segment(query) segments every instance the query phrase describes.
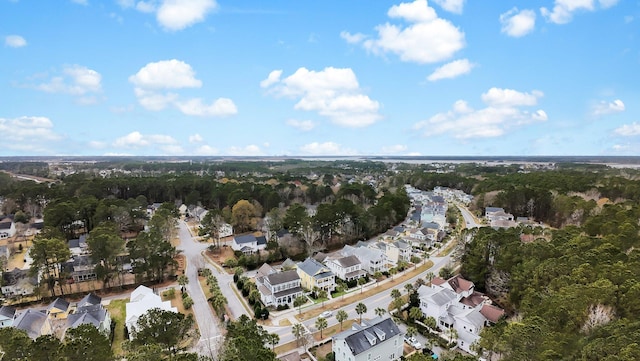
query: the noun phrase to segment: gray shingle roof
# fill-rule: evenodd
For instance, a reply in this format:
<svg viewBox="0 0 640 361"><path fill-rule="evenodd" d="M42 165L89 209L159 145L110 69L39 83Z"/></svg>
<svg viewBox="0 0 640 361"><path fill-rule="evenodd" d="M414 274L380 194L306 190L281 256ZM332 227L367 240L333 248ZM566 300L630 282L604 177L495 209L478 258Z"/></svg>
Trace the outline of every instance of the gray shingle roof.
<svg viewBox="0 0 640 361"><path fill-rule="evenodd" d="M355 326L356 329L349 330L338 334L333 337L335 339L344 339L351 351L353 355L357 355L368 350L377 345L391 339L395 336L402 334L397 325L388 317L383 319L378 317L368 322L363 321L363 326Z"/></svg>
<svg viewBox="0 0 640 361"><path fill-rule="evenodd" d="M239 235L234 237L235 241L238 245L243 244L256 242L257 244L257 238L252 234L247 234L243 235Z"/></svg>
<svg viewBox="0 0 640 361"><path fill-rule="evenodd" d="M356 256L352 255L348 256L336 259L336 262L340 264L341 266L345 268L350 267L357 265L361 263Z"/></svg>
<svg viewBox="0 0 640 361"><path fill-rule="evenodd" d="M60 310L65 311L69 308L69 302L61 298L56 298L47 308L48 311L52 309L52 308L56 308Z"/></svg>
<svg viewBox="0 0 640 361"><path fill-rule="evenodd" d="M100 297L93 293L89 293L91 294L86 295L82 300L78 302L77 307L79 308L88 306L97 305L101 303L101 297Z"/></svg>
<svg viewBox="0 0 640 361"><path fill-rule="evenodd" d="M273 273L267 276L266 277L271 285L275 285L283 283L290 282L295 280L299 280L300 278L296 270L290 270L289 271L285 271L277 273Z"/></svg>
<svg viewBox="0 0 640 361"><path fill-rule="evenodd" d="M14 317L16 313L16 309L14 307L5 305L5 306L0 307L0 315L5 317L8 318L12 318Z"/></svg>
<svg viewBox="0 0 640 361"><path fill-rule="evenodd" d="M14 322L13 327L26 331L30 338L35 339L41 335L41 330L44 323L47 319L47 315L43 312L37 311L31 309L27 309L18 316Z"/></svg>
<svg viewBox="0 0 640 361"><path fill-rule="evenodd" d="M314 259L312 258L307 258L305 261L298 263L297 267L302 271L308 274L309 275L314 275L324 268L326 268L325 266Z"/></svg>

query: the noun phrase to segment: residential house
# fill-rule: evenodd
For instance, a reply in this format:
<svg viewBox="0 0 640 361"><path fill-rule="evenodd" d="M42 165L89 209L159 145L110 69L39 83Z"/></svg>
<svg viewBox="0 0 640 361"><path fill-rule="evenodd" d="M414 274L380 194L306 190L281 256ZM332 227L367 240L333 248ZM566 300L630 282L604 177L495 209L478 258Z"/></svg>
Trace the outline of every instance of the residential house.
<svg viewBox="0 0 640 361"><path fill-rule="evenodd" d="M388 361L399 360L403 353L403 334L395 323L389 317L383 318L378 317L371 320L363 320L361 325L354 323L352 329L339 333L332 337L332 349L336 361Z"/></svg>
<svg viewBox="0 0 640 361"><path fill-rule="evenodd" d="M86 241L87 239L87 234L83 234L79 238L70 240L68 241L68 245L69 249L71 252L72 256L76 256L85 255L89 254L88 245Z"/></svg>
<svg viewBox="0 0 640 361"><path fill-rule="evenodd" d="M4 239L13 237L16 233L16 229L15 224L12 219L8 218L6 218L1 221L0 222L0 239Z"/></svg>
<svg viewBox="0 0 640 361"><path fill-rule="evenodd" d="M108 310L102 306L100 297L92 293L84 297L77 305L75 312L69 315L67 319L67 329L71 328L75 328L83 324L89 324L94 326L99 332L108 337L111 332L111 319Z"/></svg>
<svg viewBox="0 0 640 361"><path fill-rule="evenodd" d="M178 210L181 216L186 216L187 214L188 208L185 204L181 204L178 208Z"/></svg>
<svg viewBox="0 0 640 361"><path fill-rule="evenodd" d="M17 316L13 323L13 327L25 331L30 338L34 340L40 336L52 334L52 330L51 325L48 319L46 311L38 311L31 309L27 309Z"/></svg>
<svg viewBox="0 0 640 361"><path fill-rule="evenodd" d="M0 308L0 328L5 327L11 327L13 324L16 317L16 310L14 307L5 305L1 307Z"/></svg>
<svg viewBox="0 0 640 361"><path fill-rule="evenodd" d="M32 295L37 285L37 278L29 275L29 269L21 270L23 269L13 268L15 270L3 272L2 276L3 280L3 284L1 289L4 296L8 298L20 297Z"/></svg>
<svg viewBox="0 0 640 361"><path fill-rule="evenodd" d="M157 202L147 206L147 212L146 210L147 215L149 218L153 216L158 209L159 209L162 204L163 203L157 203Z"/></svg>
<svg viewBox="0 0 640 361"><path fill-rule="evenodd" d="M74 256L73 255L71 260L65 263L64 267L69 273L74 282L81 282L93 280L97 280L97 275L95 271L96 264L94 263L89 255L78 255Z"/></svg>
<svg viewBox="0 0 640 361"><path fill-rule="evenodd" d="M316 288L323 289L328 292L332 292L335 288L335 274L326 266L312 258L307 258L306 260L297 264L297 272L300 277L302 287L308 290L312 290Z"/></svg>
<svg viewBox="0 0 640 361"><path fill-rule="evenodd" d="M2 245L4 246L0 246L0 264L5 265L6 265L10 257L10 250L8 246L6 245ZM0 270L1 272L1 268Z"/></svg>
<svg viewBox="0 0 640 361"><path fill-rule="evenodd" d="M355 247L346 245L340 253L344 256L355 255L360 261L363 269L371 275L375 274L377 272L386 272L389 268L386 259L385 253L379 250L368 248L370 247Z"/></svg>
<svg viewBox="0 0 640 361"><path fill-rule="evenodd" d="M155 294L152 289L142 285L139 286L131 293L130 300L125 306L125 325L128 331L130 340L134 338L135 330L139 317L141 316L151 309L156 308L163 310L178 313L177 308L171 306L171 301L162 301L160 296Z"/></svg>
<svg viewBox="0 0 640 361"><path fill-rule="evenodd" d="M418 290L420 302L420 308L425 317L433 317L440 329L454 328L457 333L457 344L463 351L474 353L471 347L479 338L480 331L485 327L495 323L504 315L504 311L498 307L492 305L490 299L482 293L476 291L473 283L459 276L455 276L446 281L438 277L433 279L430 286L421 286Z"/></svg>
<svg viewBox="0 0 640 361"><path fill-rule="evenodd" d="M362 270L362 265L359 259L356 256L352 255L350 256L346 256L335 258L330 258L325 260L325 265L340 279L344 281L349 281L363 277L366 275L366 271Z"/></svg>
<svg viewBox="0 0 640 361"><path fill-rule="evenodd" d="M300 278L296 270L290 270L278 272L269 265L265 264L259 270L256 279L256 283L261 296L261 300L265 306L272 306L276 307L286 305L293 308L293 303L296 297L303 295L303 291Z"/></svg>
<svg viewBox="0 0 640 361"><path fill-rule="evenodd" d="M245 254L254 254L266 248L266 237L262 236L257 236L257 237L253 234L245 234L243 235L238 235L234 236L231 244L231 248L235 251L240 251Z"/></svg>
<svg viewBox="0 0 640 361"><path fill-rule="evenodd" d="M491 227L496 228L506 228L515 227L516 223L512 214L505 212L503 208L493 207L486 207L485 212L485 216L489 223Z"/></svg>
<svg viewBox="0 0 640 361"><path fill-rule="evenodd" d="M47 306L46 312L49 319L67 319L70 311L70 303L62 298L56 298L52 303Z"/></svg>
<svg viewBox="0 0 640 361"><path fill-rule="evenodd" d="M220 239L227 237L233 236L233 228L231 224L222 222L219 227L218 231L218 235Z"/></svg>

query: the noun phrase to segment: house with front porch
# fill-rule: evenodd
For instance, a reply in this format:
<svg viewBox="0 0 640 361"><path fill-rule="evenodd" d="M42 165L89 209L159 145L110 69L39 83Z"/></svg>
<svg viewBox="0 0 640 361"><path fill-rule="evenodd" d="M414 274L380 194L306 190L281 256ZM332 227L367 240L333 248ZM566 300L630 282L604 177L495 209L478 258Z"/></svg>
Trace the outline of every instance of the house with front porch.
<svg viewBox="0 0 640 361"><path fill-rule="evenodd" d="M340 279L344 281L350 281L354 279L358 279L366 275L366 271L362 270L362 265L359 259L356 256L352 255L350 256L346 256L334 258L327 258L325 261L325 265Z"/></svg>
<svg viewBox="0 0 640 361"><path fill-rule="evenodd" d="M336 288L335 279L335 274L326 266L312 258L308 258L304 261L298 263L296 269L301 281L301 286L307 290L322 289L328 292L332 292Z"/></svg>
<svg viewBox="0 0 640 361"><path fill-rule="evenodd" d="M250 233L251 234L237 235L232 239L231 248L235 251L240 251L244 254L248 255L257 253L261 250L264 250L266 247L267 241L265 236L256 236Z"/></svg>
<svg viewBox="0 0 640 361"><path fill-rule="evenodd" d="M276 307L286 305L293 308L293 303L296 297L303 295L303 290L301 286L301 280L296 270L289 270L278 272L270 266L265 263L260 269L256 278L256 284L260 294L262 303L266 306L271 306Z"/></svg>
<svg viewBox="0 0 640 361"><path fill-rule="evenodd" d="M340 253L344 256L354 255L360 260L363 270L372 275L378 272L388 272L390 264L386 260L385 252L378 249L374 249L367 247L354 247L346 244Z"/></svg>

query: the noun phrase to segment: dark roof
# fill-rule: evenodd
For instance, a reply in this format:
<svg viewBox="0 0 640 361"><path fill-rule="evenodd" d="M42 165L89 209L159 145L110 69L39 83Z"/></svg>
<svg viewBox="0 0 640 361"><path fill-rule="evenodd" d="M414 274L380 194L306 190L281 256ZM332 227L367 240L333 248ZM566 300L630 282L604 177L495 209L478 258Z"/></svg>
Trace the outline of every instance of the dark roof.
<svg viewBox="0 0 640 361"><path fill-rule="evenodd" d="M69 302L61 298L56 298L47 308L48 311L52 309L52 308L56 308L60 310L66 311L69 307Z"/></svg>
<svg viewBox="0 0 640 361"><path fill-rule="evenodd" d="M397 325L389 318L382 319L378 317L368 322L364 321L361 327L356 325L355 330L346 331L333 337L338 339L343 338L349 347L353 355L357 355L370 349L373 347L394 337L402 334Z"/></svg>
<svg viewBox="0 0 640 361"><path fill-rule="evenodd" d="M256 237L257 243L257 245L266 245L267 243L266 237L264 236L258 236L260 237Z"/></svg>
<svg viewBox="0 0 640 361"><path fill-rule="evenodd" d="M11 221L4 221L0 222L0 230L10 229L13 222Z"/></svg>
<svg viewBox="0 0 640 361"><path fill-rule="evenodd" d="M78 302L77 307L79 308L88 306L97 305L101 303L101 297L93 293L89 293L91 294L86 295L82 300Z"/></svg>
<svg viewBox="0 0 640 361"><path fill-rule="evenodd" d="M301 293L303 292L303 289L300 287L297 287L289 289L283 291L274 293L273 296L277 298L278 298L290 295Z"/></svg>
<svg viewBox="0 0 640 361"><path fill-rule="evenodd" d="M17 268L17 267L13 269L14 270L4 272L2 273L2 277L4 282L3 285L6 286L14 285L20 280L28 277L28 270L23 270Z"/></svg>
<svg viewBox="0 0 640 361"><path fill-rule="evenodd" d="M80 240L78 239L72 239L68 241L68 247L71 248L79 248L80 246Z"/></svg>
<svg viewBox="0 0 640 361"><path fill-rule="evenodd" d="M280 238L281 237L283 237L290 234L290 232L286 229L282 229L277 232L276 231L276 236Z"/></svg>
<svg viewBox="0 0 640 361"><path fill-rule="evenodd" d="M234 237L234 239L237 244L241 244L258 242L258 241L255 235L251 234L247 234L243 235L238 235Z"/></svg>
<svg viewBox="0 0 640 361"><path fill-rule="evenodd" d="M504 211L504 209L500 207L486 207L485 209L485 213L492 213L500 211Z"/></svg>
<svg viewBox="0 0 640 361"><path fill-rule="evenodd" d="M14 318L16 311L16 310L14 307L5 305L5 306L0 307L0 315L5 317L8 318Z"/></svg>
<svg viewBox="0 0 640 361"><path fill-rule="evenodd" d="M405 231L405 228L401 226L397 226L393 227L393 230L397 232L401 233Z"/></svg>
<svg viewBox="0 0 640 361"><path fill-rule="evenodd" d="M290 282L295 280L300 279L300 278L296 270L288 270L290 271L286 271L275 273L270 274L266 276L266 277L271 285L275 285L283 283Z"/></svg>

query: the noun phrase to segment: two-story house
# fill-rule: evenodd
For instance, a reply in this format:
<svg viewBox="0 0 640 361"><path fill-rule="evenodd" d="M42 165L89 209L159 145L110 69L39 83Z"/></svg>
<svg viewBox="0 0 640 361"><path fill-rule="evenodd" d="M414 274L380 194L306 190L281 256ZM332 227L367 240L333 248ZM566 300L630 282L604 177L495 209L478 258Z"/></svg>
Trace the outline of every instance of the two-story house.
<svg viewBox="0 0 640 361"><path fill-rule="evenodd" d="M99 332L108 337L111 332L111 319L108 310L102 306L100 297L92 293L87 295L79 302L77 304L75 312L67 316L67 330L70 328L75 328L81 325L88 324L93 325Z"/></svg>
<svg viewBox="0 0 640 361"><path fill-rule="evenodd" d="M331 293L335 288L335 274L326 266L312 258L307 258L306 260L297 264L297 272L301 280L302 287L308 290L321 289Z"/></svg>
<svg viewBox="0 0 640 361"><path fill-rule="evenodd" d="M130 301L125 306L125 325L128 331L130 339L133 339L135 335L135 331L139 317L141 316L151 309L156 308L167 311L174 312L178 312L177 308L171 306L171 301L162 301L161 297L153 292L153 290L145 286L141 285L136 288L130 295Z"/></svg>
<svg viewBox="0 0 640 361"><path fill-rule="evenodd" d="M6 218L1 221L0 222L0 239L4 239L13 237L16 233L16 229L15 224L12 219L8 218Z"/></svg>
<svg viewBox="0 0 640 361"><path fill-rule="evenodd" d="M344 331L332 337L332 350L334 353L336 361L390 361L399 360L403 353L403 334L395 323L389 317L383 318L378 317L371 320L363 320L361 325L354 323L351 330Z"/></svg>
<svg viewBox="0 0 640 361"><path fill-rule="evenodd" d="M19 314L13 322L13 327L25 331L30 338L34 340L40 336L52 334L52 330L51 325L48 319L46 311L38 311L31 309L27 309Z"/></svg>
<svg viewBox="0 0 640 361"><path fill-rule="evenodd" d="M355 247L348 245L346 245L341 252L342 255L347 256L354 255L360 260L363 270L372 275L378 272L384 272L388 271L389 265L386 261L385 253L380 250L373 249L366 247Z"/></svg>
<svg viewBox="0 0 640 361"><path fill-rule="evenodd" d="M459 276L455 276L446 281L438 277L433 279L430 286L421 286L418 290L420 302L420 308L425 317L433 317L440 329L454 328L457 333L457 344L464 351L474 353L471 346L480 339L480 331L485 327L495 323L504 316L504 311L498 307L491 305L490 299L482 293L476 291L473 283Z"/></svg>
<svg viewBox="0 0 640 361"><path fill-rule="evenodd" d="M3 282L1 287L2 293L6 298L11 298L27 296L33 294L37 284L37 278L29 275L29 270L25 270L14 268L14 270L5 272L2 273Z"/></svg>
<svg viewBox="0 0 640 361"><path fill-rule="evenodd" d="M286 305L293 307L294 300L299 296L303 295L303 290L301 286L301 280L296 270L287 270L278 272L270 266L265 263L260 269L256 278L256 283L261 296L262 303L266 306L272 306L276 307Z"/></svg>
<svg viewBox="0 0 640 361"><path fill-rule="evenodd" d="M253 254L257 253L261 250L265 250L267 241L265 236L256 236L253 234L245 234L243 235L236 235L233 239L231 244L231 248L235 251L240 251L245 254Z"/></svg>
<svg viewBox="0 0 640 361"><path fill-rule="evenodd" d="M325 265L339 278L344 281L349 281L363 277L366 275L366 271L362 270L362 265L359 259L356 256L352 255L351 256L347 256L335 258L327 258L325 261Z"/></svg>

